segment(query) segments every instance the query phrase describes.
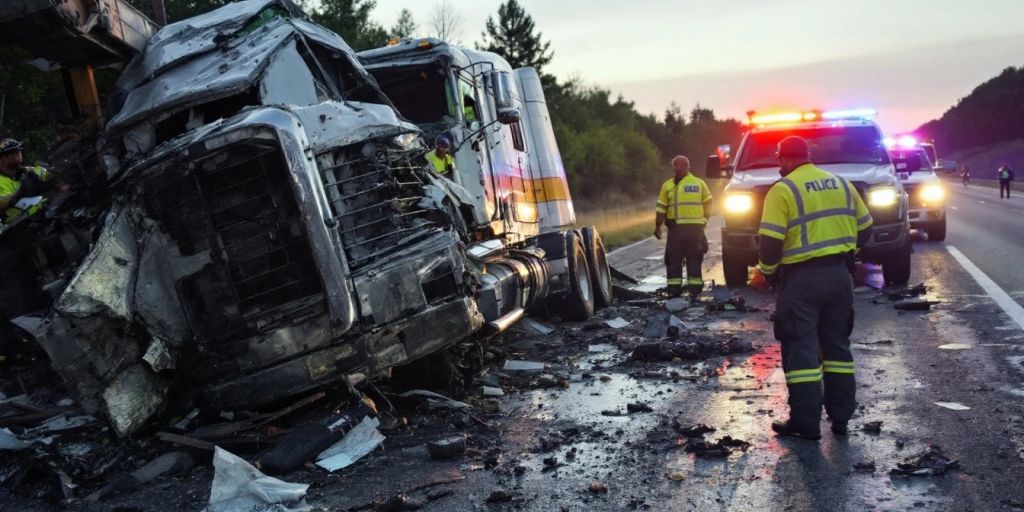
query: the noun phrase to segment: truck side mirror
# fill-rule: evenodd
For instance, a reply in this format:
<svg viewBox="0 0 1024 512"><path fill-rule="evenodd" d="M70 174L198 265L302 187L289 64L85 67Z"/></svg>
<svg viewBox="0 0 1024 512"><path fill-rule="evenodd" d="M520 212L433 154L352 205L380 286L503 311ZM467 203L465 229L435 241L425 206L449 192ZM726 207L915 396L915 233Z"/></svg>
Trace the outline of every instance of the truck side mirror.
<svg viewBox="0 0 1024 512"><path fill-rule="evenodd" d="M509 73L502 71L490 71L486 73L486 82L490 87L493 94L496 108L498 121L503 124L512 124L520 121L521 117L521 113L515 105L512 93L511 78Z"/></svg>
<svg viewBox="0 0 1024 512"><path fill-rule="evenodd" d="M731 165L722 165L722 161L719 155L715 155L707 156L705 168L705 177L708 179L731 179L733 173Z"/></svg>

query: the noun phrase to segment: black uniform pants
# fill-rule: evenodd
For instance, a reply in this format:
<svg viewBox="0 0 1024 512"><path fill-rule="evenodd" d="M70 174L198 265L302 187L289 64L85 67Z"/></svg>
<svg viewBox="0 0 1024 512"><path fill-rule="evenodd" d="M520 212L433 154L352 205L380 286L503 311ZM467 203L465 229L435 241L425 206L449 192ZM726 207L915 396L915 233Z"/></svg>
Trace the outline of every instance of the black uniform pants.
<svg viewBox="0 0 1024 512"><path fill-rule="evenodd" d="M1004 196L1004 190L1005 192L1005 197L1008 198L1010 197L1010 180L1006 180L1000 179L999 181L1000 193L1000 197L1003 198Z"/></svg>
<svg viewBox="0 0 1024 512"><path fill-rule="evenodd" d="M774 326L775 336L781 343L783 366L788 386L791 423L799 429L818 432L823 403L828 416L836 423L846 423L855 411L855 390L854 367L849 338L854 322L852 277L846 265L839 260L820 266L808 265L794 269L783 268L783 278L777 298Z"/></svg>
<svg viewBox="0 0 1024 512"><path fill-rule="evenodd" d="M702 263L707 243L704 232L704 226L699 224L677 224L669 219L665 255L665 262L669 288L683 286L682 275L683 265L686 265L687 280L685 284L695 287L703 287L702 270Z"/></svg>

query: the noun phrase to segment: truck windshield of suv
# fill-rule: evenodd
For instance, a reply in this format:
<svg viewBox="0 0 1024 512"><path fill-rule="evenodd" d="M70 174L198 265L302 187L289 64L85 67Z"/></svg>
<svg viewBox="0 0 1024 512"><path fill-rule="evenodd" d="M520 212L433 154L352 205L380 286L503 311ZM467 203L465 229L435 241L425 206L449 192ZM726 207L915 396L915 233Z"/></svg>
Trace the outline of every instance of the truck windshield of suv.
<svg viewBox="0 0 1024 512"><path fill-rule="evenodd" d="M751 134L746 140L736 167L737 172L779 166L775 154L776 146L783 138L793 135L803 137L809 143L811 160L818 165L846 163L856 163L882 165L890 163L889 157L882 143L879 132L873 126L846 126L770 131Z"/></svg>

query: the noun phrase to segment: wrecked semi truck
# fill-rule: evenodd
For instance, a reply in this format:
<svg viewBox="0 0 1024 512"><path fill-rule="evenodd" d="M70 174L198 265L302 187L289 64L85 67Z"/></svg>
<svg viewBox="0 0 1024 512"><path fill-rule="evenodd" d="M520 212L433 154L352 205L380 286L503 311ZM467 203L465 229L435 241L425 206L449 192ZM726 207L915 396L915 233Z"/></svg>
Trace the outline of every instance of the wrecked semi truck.
<svg viewBox="0 0 1024 512"><path fill-rule="evenodd" d="M114 200L93 248L56 301L36 337L88 412L102 411L120 436L135 432L164 408L192 402L225 410L258 408L325 385L354 386L482 332L501 332L531 308L557 309L567 319L592 315L595 288L611 289L607 265L596 231L572 229L572 205L553 138L548 139L549 178L561 181L556 202L536 195L527 153L481 168L480 176L439 177L427 166L421 128L402 118L341 37L309 21L291 0L247 0L162 28L123 70L99 150ZM531 106L511 87L506 63L479 92L481 116L503 117L480 127L494 131L517 121L530 130ZM483 137L472 141L496 151L513 142ZM542 94L532 108L546 115Z"/></svg>

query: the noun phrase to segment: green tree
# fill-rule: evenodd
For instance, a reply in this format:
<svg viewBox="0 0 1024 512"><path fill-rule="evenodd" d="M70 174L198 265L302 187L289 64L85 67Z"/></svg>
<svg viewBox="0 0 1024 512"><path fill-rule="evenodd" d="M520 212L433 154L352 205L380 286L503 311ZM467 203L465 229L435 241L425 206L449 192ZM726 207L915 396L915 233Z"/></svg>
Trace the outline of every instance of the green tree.
<svg viewBox="0 0 1024 512"><path fill-rule="evenodd" d="M389 36L400 40L411 37L414 35L418 28L418 26L414 20L411 12L407 8L403 8L395 25L391 27Z"/></svg>
<svg viewBox="0 0 1024 512"><path fill-rule="evenodd" d="M477 45L479 49L493 52L505 58L513 69L528 66L536 68L541 74L543 67L551 61L553 55L550 49L550 41L542 41L542 34L536 30L534 22L516 0L509 0L498 7L498 21L489 16L486 22L486 30L483 34L483 45Z"/></svg>
<svg viewBox="0 0 1024 512"><path fill-rule="evenodd" d="M319 0L319 7L314 8L310 14L313 21L337 33L356 51L383 46L387 41L387 31L377 23L370 21L371 12L376 6L375 0Z"/></svg>
<svg viewBox="0 0 1024 512"><path fill-rule="evenodd" d="M3 109L0 118L0 137L15 137L26 145L26 158L28 162L45 157L46 150L55 139L57 123L70 120L70 109L59 72L43 72L26 63L32 58L27 51L12 45L0 45L0 103Z"/></svg>

